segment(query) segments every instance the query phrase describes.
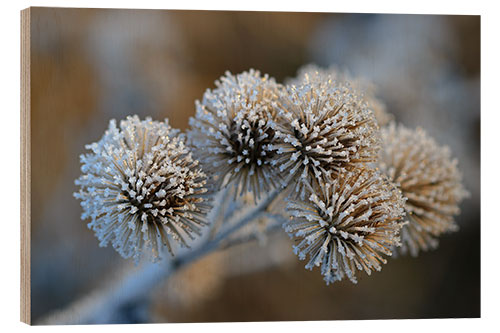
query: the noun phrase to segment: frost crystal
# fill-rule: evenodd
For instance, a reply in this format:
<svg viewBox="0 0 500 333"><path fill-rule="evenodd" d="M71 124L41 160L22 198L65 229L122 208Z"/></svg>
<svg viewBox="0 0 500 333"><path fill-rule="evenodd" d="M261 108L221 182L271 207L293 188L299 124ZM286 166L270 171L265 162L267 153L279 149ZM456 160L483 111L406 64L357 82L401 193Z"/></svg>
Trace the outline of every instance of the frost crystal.
<svg viewBox="0 0 500 333"><path fill-rule="evenodd" d="M403 205L404 201L399 191L375 170L367 169L354 169L356 170L339 173L337 177L329 183L322 184L310 194L309 201L289 200L288 209L292 216L291 220L284 225L285 231L297 240L294 250L301 260L309 258L306 268L311 269L315 266L319 266L327 284L340 280L347 276L353 283L357 283L356 270L364 271L370 275L373 269L379 271L382 264L387 262L382 255L392 255L391 248L399 243L398 233L402 225L400 218L404 214Z"/></svg>
<svg viewBox="0 0 500 333"><path fill-rule="evenodd" d="M249 191L253 192L255 201L260 198L262 190L266 192L280 184L270 162L274 159L274 153L268 148L276 141L272 125L276 116L276 102L278 91L280 87L275 81L267 75L261 76L259 71L252 70L234 76L228 72L216 84L216 89L205 91L202 102L196 101L196 116L190 119L191 129L188 133L190 141L195 148L196 157L200 160L205 170L213 176L219 189L231 183L236 185L240 194Z"/></svg>
<svg viewBox="0 0 500 333"><path fill-rule="evenodd" d="M392 122L388 127L383 129L381 134L383 143L383 148L380 155L379 167L400 189L407 200L405 206L407 223L401 232L402 247L397 249L403 254L410 252L412 256L417 256L419 251L425 251L437 247L438 243L436 237L445 232L454 231L458 228L452 216L460 212L458 205L468 194L461 183L462 177L457 167L457 159L452 159L448 146L441 147L420 128L412 130L401 125L397 126Z"/></svg>
<svg viewBox="0 0 500 333"><path fill-rule="evenodd" d="M276 155L272 163L277 166L282 174L286 184L292 183L296 191L304 199L305 183L314 186L327 182L338 173L361 166L367 162L372 162L376 160L379 146L379 129L372 112L367 105L348 84L335 81L331 75L311 75L305 73L299 85L289 85L286 92L282 92L280 97L278 119L274 127L277 142L271 146Z"/></svg>
<svg viewBox="0 0 500 333"><path fill-rule="evenodd" d="M197 167L198 162L192 158L182 136L170 127L167 120L163 122L152 121L149 117L141 121L136 115L121 121L118 129L115 121L111 120L109 126L100 141L86 146L92 152L80 155L82 175L74 182L81 187L74 195L81 203L83 210L82 219L92 219L88 226L94 231L102 247L110 243L125 258L133 257L138 260L144 248L151 251L153 260L158 260L165 245L172 255L171 238L182 245L187 246L185 237L193 239L193 234L200 234L200 228L206 224L204 218L210 208L207 194L205 174Z"/></svg>
<svg viewBox="0 0 500 333"><path fill-rule="evenodd" d="M385 126L394 118L392 114L388 113L385 103L376 97L376 89L373 83L363 78L353 77L346 71L341 71L334 66L324 69L312 64L310 64L300 68L296 78L288 81L289 84L299 85L300 83L306 76L315 77L319 80L324 77L327 81L329 77L337 81L350 84L352 88L360 93L362 98L373 112L379 126Z"/></svg>

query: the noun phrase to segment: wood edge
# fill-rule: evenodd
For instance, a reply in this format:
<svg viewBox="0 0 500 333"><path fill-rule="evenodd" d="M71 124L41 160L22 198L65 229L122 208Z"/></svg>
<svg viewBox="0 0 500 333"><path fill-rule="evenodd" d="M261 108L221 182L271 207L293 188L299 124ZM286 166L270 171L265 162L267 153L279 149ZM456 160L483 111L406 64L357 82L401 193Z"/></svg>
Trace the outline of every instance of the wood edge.
<svg viewBox="0 0 500 333"><path fill-rule="evenodd" d="M31 13L30 7L21 11L21 108L20 117L21 127L20 131L21 141L21 173L20 178L21 182L20 195L20 218L21 222L20 231L21 240L20 249L20 255L21 259L20 268L20 320L26 324L31 325L31 222L31 135L31 128L30 117L31 113L30 94L30 67L31 63L30 50L30 43L31 27L30 23Z"/></svg>

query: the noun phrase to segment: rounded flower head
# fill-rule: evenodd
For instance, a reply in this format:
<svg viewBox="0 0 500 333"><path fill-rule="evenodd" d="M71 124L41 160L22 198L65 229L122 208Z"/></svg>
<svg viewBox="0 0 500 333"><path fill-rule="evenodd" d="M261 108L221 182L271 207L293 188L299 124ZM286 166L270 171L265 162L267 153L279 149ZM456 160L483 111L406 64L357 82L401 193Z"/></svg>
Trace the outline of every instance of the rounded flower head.
<svg viewBox="0 0 500 333"><path fill-rule="evenodd" d="M298 244L294 246L294 250L301 260L309 258L306 268L311 269L315 266L321 266L321 271L327 284L340 280L347 276L353 283L357 282L355 274L356 270L364 271L369 275L373 269L380 270L382 263L387 263L382 255L392 255L391 248L399 243L398 233L402 225L399 220L403 214L403 199L400 192L389 182L376 171L369 169L357 169L340 173L332 182L322 184L311 193L308 201L290 200L288 208L292 216L291 221L285 224L285 231L296 238Z"/></svg>
<svg viewBox="0 0 500 333"><path fill-rule="evenodd" d="M324 69L312 64L302 66L299 70L296 78L289 80L288 83L298 85L303 81L306 75L312 77L329 79L327 78L329 77L337 81L350 84L352 88L360 94L362 98L373 112L379 126L385 126L394 118L392 114L388 113L385 103L376 97L376 88L373 83L363 78L351 76L347 71L341 71L334 66Z"/></svg>
<svg viewBox="0 0 500 333"><path fill-rule="evenodd" d="M253 192L255 200L259 198L262 191L268 191L279 184L270 162L274 159L274 153L269 150L269 145L275 141L274 131L271 126L276 116L275 103L280 85L267 75L261 76L259 71L252 70L234 76L227 72L225 76L216 82L216 89L205 91L202 102L196 101L196 116L190 119L191 129L188 133L191 143L196 149L196 156L208 172L215 178L218 189L231 183L236 185L240 194L249 191Z"/></svg>
<svg viewBox="0 0 500 333"><path fill-rule="evenodd" d="M402 228L401 237L402 246L399 250L403 255L409 251L415 257L420 250L428 250L436 247L438 243L436 237L445 232L457 230L457 226L452 216L460 212L458 204L468 195L461 182L461 175L457 167L457 160L452 159L448 147L441 147L421 129L411 130L401 125L397 126L393 123L382 130L381 134L383 145L380 156L379 167L400 190L407 199L405 206L407 224Z"/></svg>
<svg viewBox="0 0 500 333"><path fill-rule="evenodd" d="M272 163L277 166L282 173L286 184L294 184L296 192L303 198L306 184L312 185L324 183L341 172L355 168L376 160L379 146L379 129L372 112L365 103L348 84L338 82L328 75L312 75L305 74L300 84L287 86L287 91L282 93L279 104L279 117L274 128L277 142L273 144L272 148L276 155Z"/></svg>
<svg viewBox="0 0 500 333"><path fill-rule="evenodd" d="M100 141L86 146L91 152L80 156L83 174L74 182L81 187L74 197L80 199L83 210L82 219L90 218L89 228L94 231L102 247L110 243L124 258L133 257L138 260L144 248L151 250L153 261L159 258L164 246L172 253L171 239L187 247L185 237L194 238L192 234L200 234L200 227L206 224L204 218L210 208L206 191L206 176L197 166L198 162L192 159L191 154L185 145L183 137L178 135L178 131L171 129L167 121L159 122L148 119L141 121L136 115L121 121L118 129L114 120L110 121L109 127Z"/></svg>

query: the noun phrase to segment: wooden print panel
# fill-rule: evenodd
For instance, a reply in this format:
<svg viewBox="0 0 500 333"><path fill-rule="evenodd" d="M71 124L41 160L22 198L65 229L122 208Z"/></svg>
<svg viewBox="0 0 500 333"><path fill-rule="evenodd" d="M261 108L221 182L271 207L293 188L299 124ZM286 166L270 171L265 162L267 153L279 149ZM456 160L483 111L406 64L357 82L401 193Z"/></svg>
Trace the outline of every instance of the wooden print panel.
<svg viewBox="0 0 500 333"><path fill-rule="evenodd" d="M31 265L31 213L31 160L30 156L31 150L31 121L30 94L31 90L30 79L30 43L31 39L30 24L30 8L21 11L21 132L21 192L21 252L21 298L20 307L21 321L31 325L31 273L30 269Z"/></svg>

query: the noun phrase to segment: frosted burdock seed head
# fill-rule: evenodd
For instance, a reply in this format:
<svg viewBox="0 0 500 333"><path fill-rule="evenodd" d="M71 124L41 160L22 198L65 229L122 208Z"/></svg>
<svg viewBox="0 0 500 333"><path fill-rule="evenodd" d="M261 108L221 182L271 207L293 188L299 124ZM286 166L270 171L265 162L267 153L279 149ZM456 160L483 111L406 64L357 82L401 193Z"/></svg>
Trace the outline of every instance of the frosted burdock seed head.
<svg viewBox="0 0 500 333"><path fill-rule="evenodd" d="M381 133L383 147L380 154L379 167L399 188L407 199L405 206L407 223L401 231L401 238L402 246L396 250L404 255L409 251L415 257L422 250L427 250L437 247L438 243L436 237L444 233L457 230L457 226L453 217L460 212L458 205L468 194L462 184L462 177L457 167L457 160L452 159L448 147L441 147L421 129L412 130L401 125L397 126L392 122L388 127L384 128Z"/></svg>
<svg viewBox="0 0 500 333"><path fill-rule="evenodd" d="M364 101L348 84L336 81L329 75L313 75L305 74L299 85L289 85L286 92L281 93L279 105L279 117L274 127L278 141L271 146L276 155L272 163L278 167L286 184L291 184L295 187L295 191L300 193L300 197L304 199L305 184L309 183L313 186L328 182L330 178L335 178L338 173L360 167L365 163L376 161L379 147L379 129L372 112Z"/></svg>
<svg viewBox="0 0 500 333"><path fill-rule="evenodd" d="M362 99L366 102L368 106L373 112L379 126L386 126L394 117L392 114L388 113L385 103L376 97L376 88L374 84L368 80L358 77L354 77L346 71L342 71L333 65L327 68L321 68L313 64L309 64L300 68L296 78L287 81L288 84L299 85L307 75L312 78L314 77L318 80L328 80L328 78L344 83L349 83L353 89L359 93Z"/></svg>
<svg viewBox="0 0 500 333"><path fill-rule="evenodd" d="M383 256L390 256L392 247L398 244L399 240L398 234L402 224L400 220L404 212L403 207L404 201L399 190L373 169L360 169L340 173L329 183L322 183L319 187L310 192L308 200L302 201L294 199L289 201L288 209L292 216L291 220L284 225L285 231L297 240L293 250L301 260L308 258L307 269L311 269L315 266L319 266L327 284L340 280L347 276L353 283L357 283L356 274L357 270L371 274L372 270L381 270L381 264L387 263Z"/></svg>
<svg viewBox="0 0 500 333"><path fill-rule="evenodd" d="M276 100L280 87L275 81L267 75L261 76L260 72L252 70L234 76L228 72L216 82L216 89L206 91L201 102L196 101L196 116L190 119L190 129L188 133L191 144L195 147L194 152L206 171L215 179L218 189L232 183L238 188L238 193L242 194L248 191L253 192L256 201L264 190L266 192L280 184L270 162L274 159L274 153L269 148L275 141L274 131L272 125L276 116Z"/></svg>
<svg viewBox="0 0 500 333"><path fill-rule="evenodd" d="M189 150L185 145L183 137L169 126L168 121L162 122L152 121L149 117L141 121L136 115L121 121L118 128L113 119L100 141L86 146L91 152L80 156L82 174L75 182L81 189L73 195L81 201L83 210L82 219L91 219L89 226L95 233L102 247L110 243L124 258L133 257L138 260L144 250L151 251L153 260L159 259L164 246L173 254L171 240L187 246L186 237L193 239L195 234L201 234L201 227L205 225L205 216L210 209L206 183L206 175L199 169L197 161L193 159Z"/></svg>

